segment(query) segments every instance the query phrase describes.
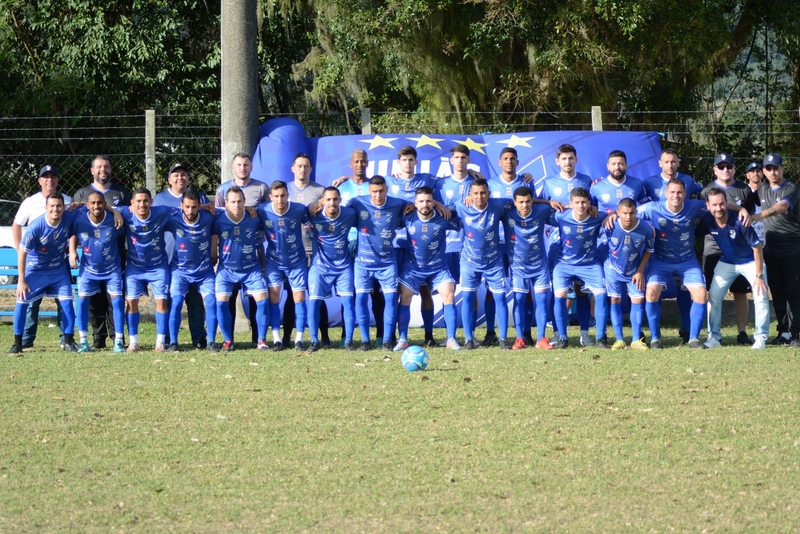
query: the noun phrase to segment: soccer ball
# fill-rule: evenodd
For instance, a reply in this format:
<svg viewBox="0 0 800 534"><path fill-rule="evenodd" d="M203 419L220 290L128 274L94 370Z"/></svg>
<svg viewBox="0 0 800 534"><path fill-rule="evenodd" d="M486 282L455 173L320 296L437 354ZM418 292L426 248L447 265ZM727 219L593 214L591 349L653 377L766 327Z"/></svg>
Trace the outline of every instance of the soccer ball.
<svg viewBox="0 0 800 534"><path fill-rule="evenodd" d="M419 346L411 346L403 352L401 360L402 365L407 371L411 372L423 370L427 367L429 359L427 351L423 348Z"/></svg>

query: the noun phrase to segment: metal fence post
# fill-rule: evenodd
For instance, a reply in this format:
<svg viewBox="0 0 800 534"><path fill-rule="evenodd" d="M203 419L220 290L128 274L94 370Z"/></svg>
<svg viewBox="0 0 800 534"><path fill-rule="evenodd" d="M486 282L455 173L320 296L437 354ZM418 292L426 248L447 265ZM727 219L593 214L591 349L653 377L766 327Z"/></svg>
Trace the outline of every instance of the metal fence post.
<svg viewBox="0 0 800 534"><path fill-rule="evenodd" d="M156 133L155 132L155 114L154 110L146 110L145 117L145 168L146 186L154 196L156 192L156 171L155 148Z"/></svg>
<svg viewBox="0 0 800 534"><path fill-rule="evenodd" d="M361 113L362 135L372 135L371 122L371 112L370 108L361 108Z"/></svg>
<svg viewBox="0 0 800 534"><path fill-rule="evenodd" d="M603 131L602 111L601 106L592 106L591 110L592 124L592 131Z"/></svg>

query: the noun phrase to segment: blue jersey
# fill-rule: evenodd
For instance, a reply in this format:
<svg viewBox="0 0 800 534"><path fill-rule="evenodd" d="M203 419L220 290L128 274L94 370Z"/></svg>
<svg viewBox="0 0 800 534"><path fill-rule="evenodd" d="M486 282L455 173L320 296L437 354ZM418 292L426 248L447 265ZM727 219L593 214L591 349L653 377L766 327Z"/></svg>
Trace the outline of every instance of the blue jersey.
<svg viewBox="0 0 800 534"><path fill-rule="evenodd" d="M25 268L25 273L36 271L65 268L65 258L68 251L68 244L72 222L78 215L86 213L86 209L83 207L74 211L64 211L62 218L56 226L51 226L46 219L46 215L39 216L30 223L20 243L20 247L28 253Z"/></svg>
<svg viewBox="0 0 800 534"><path fill-rule="evenodd" d="M471 176L467 175L463 180L457 180L451 176L439 179L436 183L434 199L453 210L456 203L463 202L464 199L469 196L471 184L474 180ZM446 253L456 253L461 252L463 239L463 230L448 230L446 237Z"/></svg>
<svg viewBox="0 0 800 534"><path fill-rule="evenodd" d="M561 262L570 265L582 266L598 263L597 244L597 239L606 215L600 215L596 217L588 217L581 221L576 220L572 209L568 209L563 212L554 212L550 218L550 224L559 229L562 251Z"/></svg>
<svg viewBox="0 0 800 534"><path fill-rule="evenodd" d="M369 269L387 268L395 263L395 254L392 242L396 234L397 229L402 225L403 217L403 212L408 203L398 198L387 197L383 205L379 207L373 206L370 197L360 197L350 200L350 206L358 213L358 254L356 262Z"/></svg>
<svg viewBox="0 0 800 534"><path fill-rule="evenodd" d="M644 203L647 199L647 195L644 189L643 183L637 178L626 176L621 184L617 185L608 177L591 186L590 193L592 204L597 207L600 213L610 214L616 210L621 199L628 198L634 200L637 205Z"/></svg>
<svg viewBox="0 0 800 534"><path fill-rule="evenodd" d="M437 180L433 175L425 173L419 173L407 179L391 176L386 177L388 189L388 196L396 198L402 199L408 202L413 203L415 199L416 189L423 186L435 189Z"/></svg>
<svg viewBox="0 0 800 534"><path fill-rule="evenodd" d="M696 258L694 247L695 239L695 220L704 214L706 210L705 202L698 200L686 200L681 211L677 213L671 213L664 201L652 202L643 205L638 208L638 217L651 223L656 233L655 252L658 258L666 262L675 263L681 262Z"/></svg>
<svg viewBox="0 0 800 534"><path fill-rule="evenodd" d="M311 219L316 244L312 264L321 268L323 273L330 273L334 271L340 271L351 268L352 260L348 250L349 232L356 225L357 219L356 211L349 207L341 206L339 215L332 219L325 215L323 210Z"/></svg>
<svg viewBox="0 0 800 534"><path fill-rule="evenodd" d="M560 174L546 178L542 189L539 198L561 202L565 206L570 205L570 194L573 189L584 188L589 191L591 187L592 179L588 176L577 172L576 175L570 179L563 178Z"/></svg>
<svg viewBox="0 0 800 534"><path fill-rule="evenodd" d="M169 188L156 194L153 198L152 206L165 206L173 208L181 208L182 195L177 197ZM169 232L165 234L165 240L166 250L168 258L168 262L172 264L175 252L175 242L174 235ZM204 193L198 193L200 204L206 204L210 202Z"/></svg>
<svg viewBox="0 0 800 534"><path fill-rule="evenodd" d="M534 204L530 213L525 217L521 216L516 209L509 210L504 217L508 231L507 247L513 273L525 278L530 278L536 275L540 269L547 266L544 236L544 227L553 211L548 205Z"/></svg>
<svg viewBox="0 0 800 534"><path fill-rule="evenodd" d="M489 198L487 207L481 210L474 207L469 207L462 203L456 204L456 210L463 226L465 237L461 259L472 265L475 270L485 270L494 267L502 260L499 237L500 225L505 212L514 206L507 200Z"/></svg>
<svg viewBox="0 0 800 534"><path fill-rule="evenodd" d="M201 210L195 223L188 223L181 212L174 214L167 223L167 235L172 237L175 244L175 253L170 265L171 269L176 269L185 274L192 277L201 277L213 271L211 260L211 238L215 217L206 211Z"/></svg>
<svg viewBox="0 0 800 534"><path fill-rule="evenodd" d="M408 235L406 246L406 265L415 271L439 271L447 268L446 247L446 234L448 230L457 230L460 226L458 218L454 215L448 220L435 211L430 219L424 221L420 218L419 213L415 211L405 216L405 225Z"/></svg>
<svg viewBox="0 0 800 534"><path fill-rule="evenodd" d="M257 245L256 235L263 229L260 218L252 218L245 212L242 220L237 223L233 221L225 210L217 210L218 214L212 226L212 235L219 235L218 250L220 266L234 272L248 272L260 266L257 250Z"/></svg>
<svg viewBox="0 0 800 534"><path fill-rule="evenodd" d="M666 191L668 180L665 180L661 174L647 178L642 182L647 196L652 202L657 202L666 199ZM676 177L684 182L686 189L686 199L698 194L702 191L703 187L699 184L690 176L679 172Z"/></svg>
<svg viewBox="0 0 800 534"><path fill-rule="evenodd" d="M652 254L654 250L654 232L652 227L644 221L637 221L637 225L632 230L626 230L621 227L619 220L616 220L612 230L605 230L608 240L608 255L605 264L624 277L632 277L639 266L645 251Z"/></svg>
<svg viewBox="0 0 800 534"><path fill-rule="evenodd" d="M267 257L281 267L290 268L306 262L306 252L303 242L303 226L310 224L310 218L305 205L289 201L287 210L282 214L276 213L272 203L266 204L258 207L258 213L263 224L268 244Z"/></svg>
<svg viewBox="0 0 800 534"><path fill-rule="evenodd" d="M712 214L708 213L701 218L697 226L697 231L699 235L711 234L722 253L720 261L731 264L740 265L754 261L753 247L761 243L756 232L752 227L746 227L738 220L738 212L728 210L728 222L721 228Z"/></svg>
<svg viewBox="0 0 800 534"><path fill-rule="evenodd" d="M493 178L488 181L489 191L491 198L509 199L513 200L513 192L519 187L527 187L533 191L534 184L529 184L524 182L522 175L517 175L511 182L507 182L500 177Z"/></svg>
<svg viewBox="0 0 800 534"><path fill-rule="evenodd" d="M71 226L71 234L78 237L82 253L80 264L80 274L86 273L97 276L107 276L115 272L121 271L121 259L119 247L119 238L125 234L124 228L116 229L114 223L114 217L105 211L103 220L99 223L94 223L89 217L88 213L82 214L74 219Z"/></svg>
<svg viewBox="0 0 800 534"><path fill-rule="evenodd" d="M353 179L349 179L338 186L341 198L341 205L346 206L348 205L351 199L362 196L369 196L369 184L368 179L361 183L356 183ZM351 242L357 239L357 229L352 228L348 237Z"/></svg>
<svg viewBox="0 0 800 534"><path fill-rule="evenodd" d="M127 241L127 263L141 270L147 270L167 264L167 258L165 246L164 232L168 221L174 212L179 214L180 210L163 206L151 206L149 217L145 220L140 219L129 207L122 207L118 209L125 222Z"/></svg>

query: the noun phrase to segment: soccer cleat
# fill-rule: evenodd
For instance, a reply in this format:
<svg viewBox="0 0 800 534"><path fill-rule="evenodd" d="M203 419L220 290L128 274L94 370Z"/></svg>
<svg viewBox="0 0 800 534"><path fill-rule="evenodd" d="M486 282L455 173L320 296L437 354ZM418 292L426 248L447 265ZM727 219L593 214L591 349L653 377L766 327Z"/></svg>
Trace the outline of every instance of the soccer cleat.
<svg viewBox="0 0 800 534"><path fill-rule="evenodd" d="M282 351L284 347L282 341L278 341L273 343L272 350L274 352L278 352Z"/></svg>
<svg viewBox="0 0 800 534"><path fill-rule="evenodd" d="M461 350L462 347L459 344L455 338L451 338L446 341L446 348L452 350Z"/></svg>
<svg viewBox="0 0 800 534"><path fill-rule="evenodd" d="M137 352L141 350L138 344L130 344L127 348L126 352L133 353L133 352Z"/></svg>
<svg viewBox="0 0 800 534"><path fill-rule="evenodd" d="M350 341L346 341L344 344L344 346L345 350L350 351L355 351L356 349L356 347L353 341L352 340Z"/></svg>
<svg viewBox="0 0 800 534"><path fill-rule="evenodd" d="M596 341L595 347L599 349L609 349L608 340L604 337Z"/></svg>
<svg viewBox="0 0 800 534"><path fill-rule="evenodd" d="M756 350L762 350L766 348L766 336L758 336L755 340L755 341L751 347L751 349Z"/></svg>
<svg viewBox="0 0 800 534"><path fill-rule="evenodd" d="M709 336L705 343L704 342L705 348L710 349L721 347L721 343L717 339L712 336Z"/></svg>
<svg viewBox="0 0 800 534"><path fill-rule="evenodd" d="M755 342L753 340L749 338L749 337L745 331L743 331L738 334L737 339L737 343L740 345L751 345Z"/></svg>
<svg viewBox="0 0 800 534"><path fill-rule="evenodd" d="M360 352L361 351L369 351L372 349L371 344L369 341L363 341L359 347Z"/></svg>
<svg viewBox="0 0 800 534"><path fill-rule="evenodd" d="M524 335L523 340L526 346L527 347L531 347L535 345L535 342L530 333Z"/></svg>
<svg viewBox="0 0 800 534"><path fill-rule="evenodd" d="M537 349L540 349L549 350L553 349L553 346L549 340L545 337L543 337L537 341L536 345L535 345Z"/></svg>
<svg viewBox="0 0 800 534"><path fill-rule="evenodd" d="M697 339L690 339L688 343L685 345L689 348L696 349L707 349L708 347Z"/></svg>
<svg viewBox="0 0 800 534"><path fill-rule="evenodd" d="M162 342L157 342L155 346L155 352L161 353L166 352L166 348L164 343Z"/></svg>
<svg viewBox="0 0 800 534"><path fill-rule="evenodd" d="M651 348L647 346L647 344L642 340L637 340L632 342L630 348L634 350L648 350Z"/></svg>
<svg viewBox="0 0 800 534"><path fill-rule="evenodd" d="M476 347L475 342L472 340L466 340L463 346L461 347L465 350L474 350Z"/></svg>
<svg viewBox="0 0 800 534"><path fill-rule="evenodd" d="M558 332L554 332L553 336L549 340L551 346L558 342L561 336L560 335Z"/></svg>
<svg viewBox="0 0 800 534"><path fill-rule="evenodd" d="M116 353L124 353L125 349L124 344L122 340L116 340L114 343L113 352Z"/></svg>
<svg viewBox="0 0 800 534"><path fill-rule="evenodd" d="M332 345L331 340L327 337L323 337L320 346L321 349L331 349Z"/></svg>
<svg viewBox="0 0 800 534"><path fill-rule="evenodd" d="M627 346L624 340L620 339L619 339L615 341L611 347L611 350L622 350L627 349Z"/></svg>
<svg viewBox="0 0 800 534"><path fill-rule="evenodd" d="M429 348L434 348L438 347L438 344L432 334L428 335L427 332L425 336L424 347Z"/></svg>
<svg viewBox="0 0 800 534"><path fill-rule="evenodd" d="M509 343L507 339L503 338L498 341L498 345L501 350L511 350L512 348L511 344Z"/></svg>
<svg viewBox="0 0 800 534"><path fill-rule="evenodd" d="M208 352L216 353L220 351L220 347L213 341L208 343L207 342L206 349Z"/></svg>
<svg viewBox="0 0 800 534"><path fill-rule="evenodd" d="M792 339L789 344L789 347L792 348L800 348L800 339L796 338L792 338Z"/></svg>
<svg viewBox="0 0 800 534"><path fill-rule="evenodd" d="M320 351L321 345L319 341L312 341L309 346L308 349L308 353Z"/></svg>
<svg viewBox="0 0 800 534"><path fill-rule="evenodd" d="M302 341L297 341L294 343L294 347L296 351L304 351L305 349L304 345Z"/></svg>
<svg viewBox="0 0 800 534"><path fill-rule="evenodd" d="M511 348L513 349L511 350L519 350L523 349L527 347L527 345L524 339L522 338L516 338L515 342Z"/></svg>
<svg viewBox="0 0 800 534"><path fill-rule="evenodd" d="M486 336L481 344L482 347L486 347L498 344L498 338L495 332L487 332Z"/></svg>
<svg viewBox="0 0 800 534"><path fill-rule="evenodd" d="M203 339L194 344L193 345L194 349L197 350L201 350L206 349L208 345L206 341Z"/></svg>
<svg viewBox="0 0 800 534"><path fill-rule="evenodd" d="M681 339L683 344L688 344L689 340L689 332L685 331L686 330L679 329L679 335Z"/></svg>
<svg viewBox="0 0 800 534"><path fill-rule="evenodd" d="M786 335L783 334L779 334L769 342L772 345L787 345L789 344L791 340L787 333Z"/></svg>
<svg viewBox="0 0 800 534"><path fill-rule="evenodd" d="M651 339L649 347L651 349L662 349L662 344L660 339L656 338L657 339Z"/></svg>
<svg viewBox="0 0 800 534"><path fill-rule="evenodd" d="M580 336L580 346L585 347L595 346L588 334L583 334L583 332Z"/></svg>
<svg viewBox="0 0 800 534"><path fill-rule="evenodd" d="M77 343L73 342L69 342L64 344L64 348L63 350L67 352L79 352L80 347Z"/></svg>
<svg viewBox="0 0 800 534"><path fill-rule="evenodd" d="M381 349L387 351L393 351L393 348L391 342L385 342L381 345Z"/></svg>
<svg viewBox="0 0 800 534"><path fill-rule="evenodd" d="M553 346L554 349L565 349L568 347L569 343L568 338L564 337L560 337L556 343Z"/></svg>
<svg viewBox="0 0 800 534"><path fill-rule="evenodd" d="M92 352L92 348L89 344L88 340L83 340L85 341L81 341L77 353Z"/></svg>
<svg viewBox="0 0 800 534"><path fill-rule="evenodd" d="M260 350L265 351L269 349L267 342L263 339L259 339L257 345L257 349Z"/></svg>
<svg viewBox="0 0 800 534"><path fill-rule="evenodd" d="M9 349L8 354L21 354L22 352L22 346L18 344L14 343L16 344L12 344L11 348Z"/></svg>
<svg viewBox="0 0 800 534"><path fill-rule="evenodd" d="M168 346L167 351L167 352L171 352L175 353L180 352L179 345L176 343L172 343Z"/></svg>
<svg viewBox="0 0 800 534"><path fill-rule="evenodd" d="M232 341L227 341L223 342L221 350L224 352L231 352L235 350L234 345Z"/></svg>
<svg viewBox="0 0 800 534"><path fill-rule="evenodd" d="M409 347L409 342L405 339L400 339L397 343L392 350L395 352L401 352L405 350Z"/></svg>

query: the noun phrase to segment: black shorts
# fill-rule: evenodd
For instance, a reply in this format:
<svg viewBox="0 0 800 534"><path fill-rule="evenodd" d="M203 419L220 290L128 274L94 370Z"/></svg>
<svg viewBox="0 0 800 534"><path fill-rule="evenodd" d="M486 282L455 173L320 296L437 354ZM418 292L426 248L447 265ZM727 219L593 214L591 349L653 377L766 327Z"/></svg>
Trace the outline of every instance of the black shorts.
<svg viewBox="0 0 800 534"><path fill-rule="evenodd" d="M721 254L713 254L703 257L703 265L702 265L705 277L707 289L710 288L713 278L714 269L721 258ZM747 279L740 275L734 281L730 288L730 292L736 294L743 294L752 293L752 289Z"/></svg>

